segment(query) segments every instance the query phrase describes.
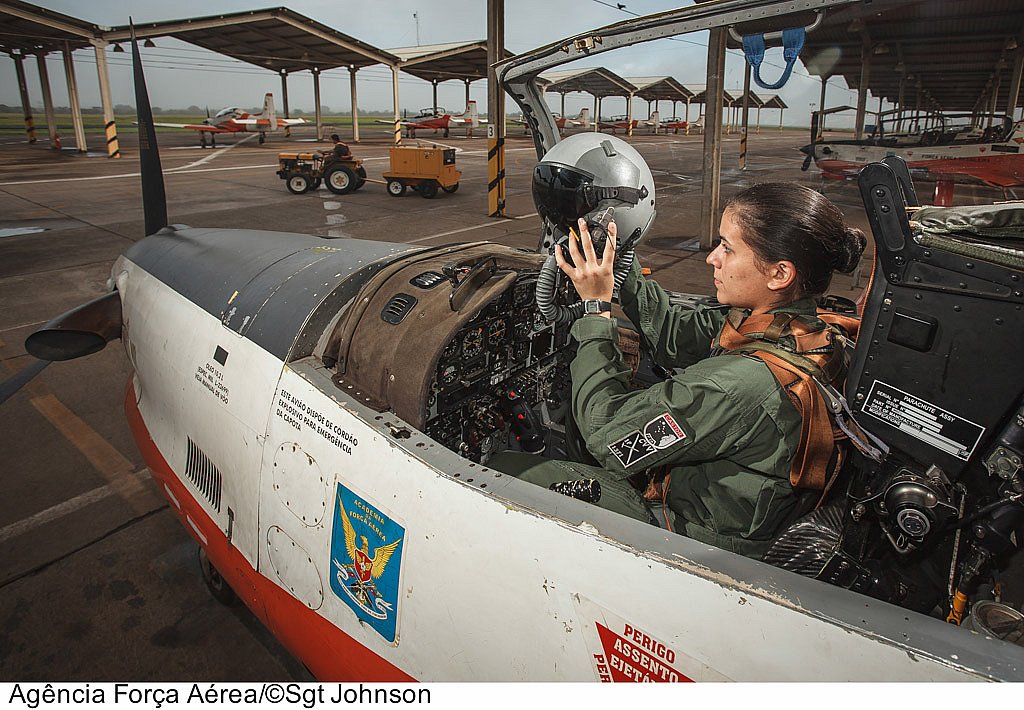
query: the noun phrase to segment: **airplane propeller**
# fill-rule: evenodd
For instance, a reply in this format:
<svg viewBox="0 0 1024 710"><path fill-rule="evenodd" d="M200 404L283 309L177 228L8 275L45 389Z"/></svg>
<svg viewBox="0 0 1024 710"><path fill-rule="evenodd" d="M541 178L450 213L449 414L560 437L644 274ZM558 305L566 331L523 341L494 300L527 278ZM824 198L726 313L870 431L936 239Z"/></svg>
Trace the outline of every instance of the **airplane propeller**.
<svg viewBox="0 0 1024 710"><path fill-rule="evenodd" d="M801 166L801 171L807 171L814 157L814 143L799 148L800 152L805 152L806 156Z"/></svg>
<svg viewBox="0 0 1024 710"><path fill-rule="evenodd" d="M110 342L121 337L123 323L120 295L115 289L58 316L30 335L25 342L25 350L36 359L32 364L0 384L0 405L26 385L52 362L70 360L99 352ZM140 162L145 219L145 235L151 235L168 225L166 198L153 118L133 24L130 20L134 77L139 130Z"/></svg>

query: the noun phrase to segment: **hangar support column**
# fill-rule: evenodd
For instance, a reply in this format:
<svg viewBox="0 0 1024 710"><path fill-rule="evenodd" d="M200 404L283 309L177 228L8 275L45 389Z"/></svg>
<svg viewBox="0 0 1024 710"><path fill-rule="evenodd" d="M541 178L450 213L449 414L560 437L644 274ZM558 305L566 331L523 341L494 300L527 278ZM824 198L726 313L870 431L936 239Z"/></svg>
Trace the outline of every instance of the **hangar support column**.
<svg viewBox="0 0 1024 710"><path fill-rule="evenodd" d="M827 82L830 77L829 75L823 75L821 78L821 87L818 107L819 115L817 138L817 140L822 140L823 138L825 123L825 106Z"/></svg>
<svg viewBox="0 0 1024 710"><path fill-rule="evenodd" d="M322 125L321 108L320 85L319 81L320 75L320 70L316 67L312 68L314 92L315 114L316 136L318 141L322 139Z"/></svg>
<svg viewBox="0 0 1024 710"><path fill-rule="evenodd" d="M718 216L720 197L721 154L723 99L727 30L723 28L714 28L709 33L704 126L702 186L701 216L699 238L700 248L709 250L718 233Z"/></svg>
<svg viewBox="0 0 1024 710"><path fill-rule="evenodd" d="M746 170L748 139L749 117L750 84L751 74L751 67L748 61L743 63L745 68L744 75L743 97L741 113L740 146L740 156L739 165L741 170Z"/></svg>
<svg viewBox="0 0 1024 710"><path fill-rule="evenodd" d="M88 150L82 118L72 55L70 45L66 42L62 52L68 89L69 100L77 150L84 153Z"/></svg>
<svg viewBox="0 0 1024 710"><path fill-rule="evenodd" d="M393 127L393 140L396 145L401 142L401 127L399 103L399 86L398 67L395 65L391 66L392 71L393 97L394 120Z"/></svg>
<svg viewBox="0 0 1024 710"><path fill-rule="evenodd" d="M99 40L92 40L95 52L99 85L104 122L105 138L108 158L121 158L120 152L110 86L108 67L105 54L107 43Z"/></svg>
<svg viewBox="0 0 1024 710"><path fill-rule="evenodd" d="M353 66L349 66L350 80L350 87L351 109L353 133L353 142L357 143L360 141L358 117L358 110L357 91L356 76L357 68Z"/></svg>
<svg viewBox="0 0 1024 710"><path fill-rule="evenodd" d="M467 111L468 111L470 99L470 89L471 79L464 79L465 85L465 106Z"/></svg>
<svg viewBox="0 0 1024 710"><path fill-rule="evenodd" d="M290 118L290 114L287 81L287 70L281 70L280 72L282 89L282 99L284 118Z"/></svg>
<svg viewBox="0 0 1024 710"><path fill-rule="evenodd" d="M37 141L26 80L23 63L24 59L24 55L20 52L17 54L12 54L11 56L15 63L16 72L23 112L25 127L28 143L33 144Z"/></svg>
<svg viewBox="0 0 1024 710"><path fill-rule="evenodd" d="M861 71L859 84L855 124L855 140L859 140L863 139L867 102L868 85L870 81L870 75L872 52L872 46L866 41L862 44L861 61Z"/></svg>
<svg viewBox="0 0 1024 710"><path fill-rule="evenodd" d="M59 149L59 142L56 122L46 63L46 52L41 52L36 55L41 90L44 106L44 110L47 122L51 148L55 149Z"/></svg>
<svg viewBox="0 0 1024 710"><path fill-rule="evenodd" d="M1022 77L1024 73L1024 47L1018 47L1013 67L1013 71L1009 87L1009 95L1006 110L1006 114L1014 121L1016 117L1016 109L1019 99Z"/></svg>
<svg viewBox="0 0 1024 710"><path fill-rule="evenodd" d="M490 217L506 217L505 130L505 110L504 106L505 92L498 79L493 65L504 57L505 48L504 27L504 0L488 0L487 11L487 27L488 129L488 195L487 210Z"/></svg>

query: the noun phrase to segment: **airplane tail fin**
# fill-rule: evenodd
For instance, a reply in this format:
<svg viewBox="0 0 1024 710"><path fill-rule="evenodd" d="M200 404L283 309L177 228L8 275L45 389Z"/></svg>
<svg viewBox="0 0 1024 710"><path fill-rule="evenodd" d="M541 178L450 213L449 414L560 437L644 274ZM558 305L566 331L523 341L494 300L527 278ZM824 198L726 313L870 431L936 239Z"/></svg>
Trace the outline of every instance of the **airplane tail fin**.
<svg viewBox="0 0 1024 710"><path fill-rule="evenodd" d="M579 117L582 123L582 128L589 128L591 124L590 121L590 109L587 107L583 107L580 112Z"/></svg>
<svg viewBox="0 0 1024 710"><path fill-rule="evenodd" d="M268 92L266 93L262 112L259 118L266 119L272 127L277 125L276 113L274 105L273 94Z"/></svg>
<svg viewBox="0 0 1024 710"><path fill-rule="evenodd" d="M145 80L140 53L133 25L130 20L135 96L139 134L140 165L145 227L145 236L151 235L168 225L166 195L152 112Z"/></svg>
<svg viewBox="0 0 1024 710"><path fill-rule="evenodd" d="M655 110L651 116L651 123L653 130L656 134L661 124L660 115L659 111Z"/></svg>
<svg viewBox="0 0 1024 710"><path fill-rule="evenodd" d="M465 115L470 121L470 125L473 129L479 126L479 118L477 108L477 102L474 100L470 100L467 104Z"/></svg>

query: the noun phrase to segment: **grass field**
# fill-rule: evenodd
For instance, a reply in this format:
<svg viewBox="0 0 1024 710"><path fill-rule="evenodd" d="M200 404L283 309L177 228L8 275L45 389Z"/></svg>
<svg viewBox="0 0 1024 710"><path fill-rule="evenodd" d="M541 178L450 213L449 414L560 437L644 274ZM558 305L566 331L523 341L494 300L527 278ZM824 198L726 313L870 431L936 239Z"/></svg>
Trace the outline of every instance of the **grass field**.
<svg viewBox="0 0 1024 710"><path fill-rule="evenodd" d="M24 131L24 119L19 113L0 113L0 131L7 133ZM200 123L205 119L205 115L176 114L161 114L154 117L156 122L171 123ZM104 122L101 114L83 114L83 123L87 132L102 131ZM350 127L352 123L351 115L325 115L321 117L322 124L340 127ZM74 130L70 114L56 114L57 127L59 133L69 133ZM114 119L120 127L132 127L136 119L134 114L117 114ZM45 114L41 112L33 115L34 122L37 132L47 131ZM379 116L361 117L359 121L360 126L374 126L375 121L385 117ZM304 115L305 120L312 126L315 121L315 117ZM158 132L174 131L179 129L169 128L158 128Z"/></svg>

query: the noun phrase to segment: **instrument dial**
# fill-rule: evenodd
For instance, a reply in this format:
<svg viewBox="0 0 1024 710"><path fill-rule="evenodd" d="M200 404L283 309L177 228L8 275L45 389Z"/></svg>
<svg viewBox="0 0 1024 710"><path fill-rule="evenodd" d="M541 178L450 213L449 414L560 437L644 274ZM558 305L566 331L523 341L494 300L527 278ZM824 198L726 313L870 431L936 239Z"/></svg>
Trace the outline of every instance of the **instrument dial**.
<svg viewBox="0 0 1024 710"><path fill-rule="evenodd" d="M504 341L507 329L507 324L505 318L499 318L490 322L488 326L487 340L490 345L496 346Z"/></svg>
<svg viewBox="0 0 1024 710"><path fill-rule="evenodd" d="M455 383L459 377L459 368L454 364L448 364L442 369L441 378L442 386L448 387Z"/></svg>
<svg viewBox="0 0 1024 710"><path fill-rule="evenodd" d="M476 358L483 350L484 338L484 329L482 326L468 331L463 338L462 345L463 356L468 359Z"/></svg>

